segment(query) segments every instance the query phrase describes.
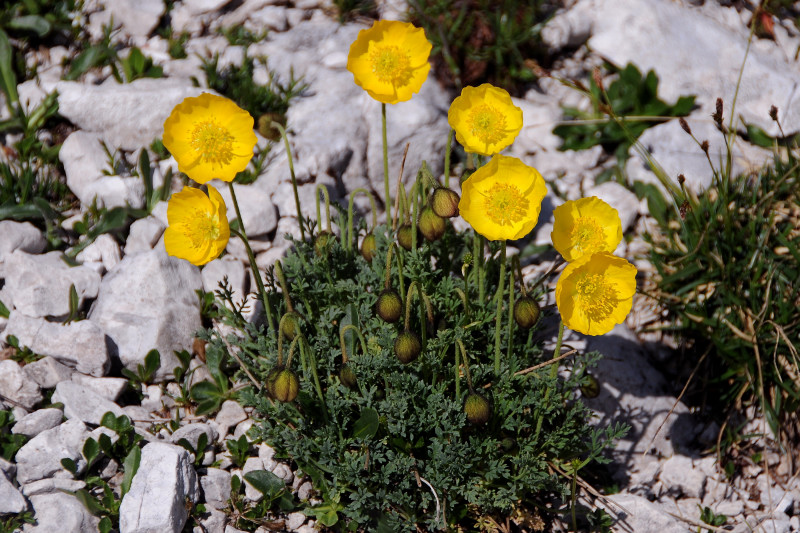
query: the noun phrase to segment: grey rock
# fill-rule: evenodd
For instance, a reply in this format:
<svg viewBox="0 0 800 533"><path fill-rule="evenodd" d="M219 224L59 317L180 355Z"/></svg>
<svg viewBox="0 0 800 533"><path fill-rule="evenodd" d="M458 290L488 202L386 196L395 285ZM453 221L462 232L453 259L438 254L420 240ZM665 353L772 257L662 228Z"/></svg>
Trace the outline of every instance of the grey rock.
<svg viewBox="0 0 800 533"><path fill-rule="evenodd" d="M130 490L123 498L120 507L120 533L180 533L187 519L185 504L187 498L193 502L198 502L199 490L196 475L187 451L180 447L161 443L150 443L143 447L140 466L133 479Z"/></svg>
<svg viewBox="0 0 800 533"><path fill-rule="evenodd" d="M28 378L32 380L44 389L53 388L60 382L70 380L73 372L73 370L59 362L58 360L51 356L47 356L39 360L28 364L23 367L23 371Z"/></svg>
<svg viewBox="0 0 800 533"><path fill-rule="evenodd" d="M305 523L307 517L304 513L300 512L295 512L287 514L285 522L285 528L291 531L297 530L301 526Z"/></svg>
<svg viewBox="0 0 800 533"><path fill-rule="evenodd" d="M162 247L154 250L126 257L103 280L98 297L89 315L89 319L101 327L116 345L117 355L125 367L135 371L137 364L143 364L145 355L153 348L160 352L161 365L156 374L156 379L162 380L171 375L180 362L173 352L192 349L193 334L201 327L199 303L195 290L202 288L202 280L197 267L181 259L168 256Z"/></svg>
<svg viewBox="0 0 800 533"><path fill-rule="evenodd" d="M107 412L111 412L118 417L124 414L121 408L115 403L107 399L88 388L73 382L62 382L57 385L52 398L52 402L60 402L64 404L64 415L69 419L76 419L89 424L100 425L103 415Z"/></svg>
<svg viewBox="0 0 800 533"><path fill-rule="evenodd" d="M270 471L274 470L278 463L274 460L275 450L267 444L262 443L258 445L258 456L262 461L264 465L264 468Z"/></svg>
<svg viewBox="0 0 800 533"><path fill-rule="evenodd" d="M110 1L106 0L104 3L106 8L115 23L121 24L124 31L127 35L145 37L149 36L158 25L160 19L164 13L165 9L165 5L163 0L116 0Z"/></svg>
<svg viewBox="0 0 800 533"><path fill-rule="evenodd" d="M74 285L78 296L79 306L87 298L94 298L97 294L100 282L100 274L85 266L69 267L61 258L61 252L52 252L40 255L32 255L16 250L5 261L6 285L11 294L13 306L20 312L31 317L42 317L49 316L60 317L69 313L70 286Z"/></svg>
<svg viewBox="0 0 800 533"><path fill-rule="evenodd" d="M7 514L14 514L21 513L27 509L27 503L25 499L22 495L6 476L3 472L0 472L0 515Z"/></svg>
<svg viewBox="0 0 800 533"><path fill-rule="evenodd" d="M30 500L35 512L36 525L24 525L23 533L50 533L54 531L60 531L78 533L95 533L98 529L99 519L91 515L84 505L73 495L59 492L44 494L39 494L31 497Z"/></svg>
<svg viewBox="0 0 800 533"><path fill-rule="evenodd" d="M688 188L698 193L706 189L711 183L713 172L704 153L694 140L681 128L677 121L673 120L647 129L638 140L648 149L670 178L677 184L677 175L684 174ZM725 161L726 155L725 141L721 133L706 118L704 113L698 112L686 119L696 137L701 141L709 140L709 157L719 171L720 161ZM750 145L742 141L737 141L732 147L732 175L744 174L759 169L773 158L772 151ZM660 185L654 174L650 171L648 163L632 151L633 157L629 158L625 168L630 182L640 181Z"/></svg>
<svg viewBox="0 0 800 533"><path fill-rule="evenodd" d="M52 408L47 408L35 411L17 421L11 429L11 433L24 435L31 438L46 430L51 429L61 424L63 418L63 414L61 410Z"/></svg>
<svg viewBox="0 0 800 533"><path fill-rule="evenodd" d="M791 520L787 517L786 518L776 519L767 519L760 523L759 527L759 531L762 531L766 533L790 533L794 531Z"/></svg>
<svg viewBox="0 0 800 533"><path fill-rule="evenodd" d="M202 527L197 526L193 529L193 533L225 533L227 521L227 513L212 508L208 508L206 513L200 516L200 520L199 521Z"/></svg>
<svg viewBox="0 0 800 533"><path fill-rule="evenodd" d="M80 372L98 377L103 376L109 368L110 364L106 335L97 324L86 320L71 323L66 325L24 315L18 311L13 311L10 316L4 335L13 335L17 337L21 346L27 346L36 353L53 357L60 362L75 368ZM44 363L30 371L49 383L65 374L64 370L51 363Z"/></svg>
<svg viewBox="0 0 800 533"><path fill-rule="evenodd" d="M81 129L87 132L97 133L111 149L118 148L134 151L150 144L154 139L162 136L163 123L177 104L187 97L210 91L190 86L189 81L147 78L135 80L131 83L119 84L111 78L101 85L66 81L61 81L48 88L58 90L59 113Z"/></svg>
<svg viewBox="0 0 800 533"><path fill-rule="evenodd" d="M14 361L7 359L0 362L0 394L25 408L30 410L35 405L43 399L39 386L28 380L19 365Z"/></svg>
<svg viewBox="0 0 800 533"><path fill-rule="evenodd" d="M255 423L253 419L248 419L236 425L236 429L234 430L233 437L237 439L244 435L252 428Z"/></svg>
<svg viewBox="0 0 800 533"><path fill-rule="evenodd" d="M304 501L309 499L313 493L313 487L310 482L304 482L297 488L297 496L299 500Z"/></svg>
<svg viewBox="0 0 800 533"><path fill-rule="evenodd" d="M164 231L166 226L159 220L151 215L147 217L137 220L131 224L129 233L124 251L124 255L130 255L151 250L157 243Z"/></svg>
<svg viewBox="0 0 800 533"><path fill-rule="evenodd" d="M128 386L128 380L123 378L105 377L101 378L88 376L78 373L72 375L72 381L80 386L90 390L109 401L116 402Z"/></svg>
<svg viewBox="0 0 800 533"><path fill-rule="evenodd" d="M222 403L220 410L215 418L215 421L220 429L219 432L222 435L226 434L230 428L247 419L247 414L238 402L230 400L228 400Z"/></svg>
<svg viewBox="0 0 800 533"><path fill-rule="evenodd" d="M36 495L56 492L61 491L67 491L74 492L86 487L86 481L64 478L50 478L36 481L26 484L21 487L22 493L29 498Z"/></svg>
<svg viewBox="0 0 800 533"><path fill-rule="evenodd" d="M80 420L70 420L52 429L44 431L26 443L16 454L17 472L17 480L21 485L49 477L72 477L70 473L62 467L60 461L64 458L69 458L76 462L79 474L85 470L86 463L82 455L82 449L85 441L89 436L86 426Z"/></svg>
<svg viewBox="0 0 800 533"><path fill-rule="evenodd" d="M197 450L198 442L201 434L205 434L207 439L207 446L213 444L217 438L217 431L208 424L202 423L192 423L184 426L175 431L172 435L172 443L177 444L179 440L186 439L189 443L198 453L202 453L205 450Z"/></svg>
<svg viewBox="0 0 800 533"><path fill-rule="evenodd" d="M584 193L586 197L595 196L599 198L615 208L620 216L623 232L629 231L639 214L639 201L635 194L623 186L616 182L608 181L593 187Z"/></svg>
<svg viewBox="0 0 800 533"><path fill-rule="evenodd" d="M205 503L212 508L222 510L226 508L231 495L231 486L230 488L231 477L230 473L224 470L216 468L208 468L204 474L200 476L200 483L203 491Z"/></svg>
<svg viewBox="0 0 800 533"><path fill-rule="evenodd" d="M271 472L288 484L291 484L294 478L294 474L289 466L283 463L278 463Z"/></svg>
<svg viewBox="0 0 800 533"><path fill-rule="evenodd" d="M630 514L615 507L606 507L607 512L621 521L618 526L637 533L686 533L686 527L679 521L663 511L659 506L642 497L630 494L620 493L607 497L611 502L625 508Z"/></svg>
<svg viewBox="0 0 800 533"><path fill-rule="evenodd" d="M664 101L672 102L680 95L695 94L705 118L713 112L716 98L721 97L727 106L726 117L737 91L736 112L746 123L757 125L773 136L781 136L777 124L768 117L770 105L779 107L779 117L787 135L795 133L800 122L800 95L796 90L800 76L793 57L788 57L782 48L767 40L755 40L750 48L741 83L737 83L749 36L748 28L734 8L720 7L717 2L705 2L702 8L694 8L677 3L648 0L621 3L614 0L581 0L564 12L574 23L566 25L585 32L587 26L592 29L588 44L592 51L619 67L633 62L644 72L653 68L660 79L659 92ZM795 36L792 49L799 45Z"/></svg>
<svg viewBox="0 0 800 533"><path fill-rule="evenodd" d="M275 207L270 199L270 193L254 185L233 185L236 195L243 221L248 237L256 237L270 233L276 228L278 219ZM236 220L236 213L228 186L217 188L224 200L228 210L229 221Z"/></svg>
<svg viewBox="0 0 800 533"><path fill-rule="evenodd" d="M660 475L660 480L664 485L668 492L676 496L684 495L690 498L702 498L705 488L707 475L698 469L695 469L692 460L688 457L680 455L675 455L663 463Z"/></svg>
<svg viewBox="0 0 800 533"><path fill-rule="evenodd" d="M228 286L232 289L234 303L240 302L247 292L249 279L246 275L244 264L234 257L226 256L225 257L211 261L204 266L201 273L204 291L214 293L220 289L220 284L226 277Z"/></svg>
<svg viewBox="0 0 800 533"><path fill-rule="evenodd" d="M9 478L15 476L16 472L16 467L15 463L6 460L2 457L0 457L0 472L5 473Z"/></svg>
<svg viewBox="0 0 800 533"><path fill-rule="evenodd" d="M76 257L77 261L84 262L100 263L103 268L103 273L112 270L121 259L120 246L112 236L108 234L102 234L96 240L81 251Z"/></svg>
<svg viewBox="0 0 800 533"><path fill-rule="evenodd" d="M4 261L6 257L16 250L20 250L32 254L38 254L44 251L47 243L41 231L32 224L28 222L17 222L9 220L4 220L0 222L0 264Z"/></svg>

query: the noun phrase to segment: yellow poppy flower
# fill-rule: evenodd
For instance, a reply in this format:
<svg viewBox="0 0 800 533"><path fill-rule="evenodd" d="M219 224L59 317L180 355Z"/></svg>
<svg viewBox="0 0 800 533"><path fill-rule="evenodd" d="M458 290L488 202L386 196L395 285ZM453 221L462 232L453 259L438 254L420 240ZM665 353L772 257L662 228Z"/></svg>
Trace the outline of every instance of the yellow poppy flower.
<svg viewBox="0 0 800 533"><path fill-rule="evenodd" d="M360 31L348 54L347 68L354 76L355 83L367 91L371 97L383 103L393 104L410 99L414 93L418 92L426 79L430 68L428 60L432 46L425 36L424 30L406 22L381 20L375 22L371 28Z"/></svg>
<svg viewBox="0 0 800 533"><path fill-rule="evenodd" d="M558 280L555 293L556 302L565 326L575 331L588 335L603 335L612 329L615 325L623 322L631 309L633 296L636 290L636 268L626 260L605 252L600 252L580 259L567 265Z"/></svg>
<svg viewBox="0 0 800 533"><path fill-rule="evenodd" d="M621 221L616 209L597 197L590 197L566 202L554 210L554 225L551 237L554 246L567 262L574 261L584 256L600 252L613 252L619 244L622 238L622 230Z"/></svg>
<svg viewBox="0 0 800 533"><path fill-rule="evenodd" d="M237 173L244 170L252 158L256 139L253 129L254 121L251 115L229 99L203 92L199 97L188 97L175 107L164 123L163 144L175 158L178 164L179 170L198 183L203 184L215 178L229 182L233 180Z"/></svg>
<svg viewBox="0 0 800 533"><path fill-rule="evenodd" d="M448 112L448 123L456 131L456 138L466 151L488 156L498 153L511 144L521 130L523 122L522 110L514 105L508 92L490 84L483 84L476 88L469 86L463 89L460 96L453 101Z"/></svg>
<svg viewBox="0 0 800 533"><path fill-rule="evenodd" d="M200 266L218 257L226 247L230 235L224 200L218 191L212 187L208 188L209 196L196 188L184 187L182 191L172 195L167 208L168 226L165 231L164 237L165 247L168 254L183 259Z"/></svg>
<svg viewBox="0 0 800 533"><path fill-rule="evenodd" d="M472 174L462 185L462 194L459 204L459 210L463 218L472 226L474 230L490 240L513 240L521 238L528 234L536 225L546 191L544 179L537 170L526 165L518 158L496 155L485 165Z"/></svg>

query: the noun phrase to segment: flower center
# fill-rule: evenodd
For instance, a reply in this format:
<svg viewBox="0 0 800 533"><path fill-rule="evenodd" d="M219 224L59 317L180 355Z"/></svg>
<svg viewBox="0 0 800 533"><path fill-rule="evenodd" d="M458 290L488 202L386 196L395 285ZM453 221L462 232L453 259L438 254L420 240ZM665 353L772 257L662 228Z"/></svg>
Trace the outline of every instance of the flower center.
<svg viewBox="0 0 800 533"><path fill-rule="evenodd" d="M201 210L197 210L188 218L185 224L185 233L191 242L194 248L201 248L209 242L216 240L220 234L220 225L218 216L210 212Z"/></svg>
<svg viewBox="0 0 800 533"><path fill-rule="evenodd" d="M197 124L192 132L190 145L204 162L214 165L228 165L234 157L233 148L234 137L227 128L221 127L214 119Z"/></svg>
<svg viewBox="0 0 800 533"><path fill-rule="evenodd" d="M396 46L387 45L377 47L371 52L369 60L372 65L372 71L380 81L386 83L394 85L404 85L408 83L411 78L412 71L408 54L402 51Z"/></svg>
<svg viewBox="0 0 800 533"><path fill-rule="evenodd" d="M486 194L485 209L488 217L497 224L503 226L507 225L510 226L521 221L527 214L529 210L529 203L523 196L520 190L515 186L507 184L495 183Z"/></svg>
<svg viewBox="0 0 800 533"><path fill-rule="evenodd" d="M491 144L499 142L504 137L506 128L506 121L505 116L496 109L486 104L482 104L471 111L468 119L468 123L472 134L486 144Z"/></svg>
<svg viewBox="0 0 800 533"><path fill-rule="evenodd" d="M604 250L604 233L602 228L597 222L595 218L582 216L576 219L574 226L570 234L570 238L574 245L572 247L583 254L589 254Z"/></svg>
<svg viewBox="0 0 800 533"><path fill-rule="evenodd" d="M582 275L575 285L578 295L581 301L581 307L589 318L591 320L600 321L610 316L614 309L618 304L617 292L612 285L607 283L603 274L587 274Z"/></svg>

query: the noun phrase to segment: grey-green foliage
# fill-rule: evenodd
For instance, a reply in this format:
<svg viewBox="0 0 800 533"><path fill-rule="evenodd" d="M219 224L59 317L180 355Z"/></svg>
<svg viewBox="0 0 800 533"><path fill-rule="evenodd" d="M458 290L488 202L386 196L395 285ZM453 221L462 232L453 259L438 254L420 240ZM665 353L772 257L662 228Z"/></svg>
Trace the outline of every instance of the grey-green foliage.
<svg viewBox="0 0 800 533"><path fill-rule="evenodd" d="M306 511L335 531L413 531L415 527L439 529L443 515L451 526L472 527L479 515L505 515L519 506L533 511L551 497L561 497L570 489L547 465L582 457L602 461L601 449L626 430L620 426L595 431L587 423L589 412L572 393L585 381L584 368L596 359L596 355L575 358L566 380L552 378L548 369L519 376L514 373L549 358L527 332L514 331L512 356L503 359L501 377L495 380L492 355L494 310L490 297L478 302L476 287L466 288L459 274L468 243L465 236L448 232L440 242L422 245L414 252L402 252L405 289L415 279L428 296L435 315L430 323L415 298L409 326L422 336L424 348L419 360L405 367L392 352L399 326L383 323L373 309L382 286L388 241L385 227L376 229L378 253L370 266L353 250L344 250L336 240L324 254L316 255L310 243L297 243L297 252L290 252L283 265L296 309L303 317L300 328L307 343L300 341L291 367L301 377L300 394L294 403L279 403L252 388L241 391L240 400L255 406L263 421L255 434L310 477L322 503ZM475 387L491 397L494 415L484 428L468 425L461 406L468 386L460 376L460 396L456 396L454 351L457 338L466 345ZM276 340L230 311L227 318L245 331L245 339L227 339L242 348L239 356L262 384L276 363ZM364 343L347 334L346 350L358 380L355 389L344 388L337 375L343 361L338 330L346 324L356 325L364 334ZM498 273L496 260L488 263L486 295L492 294ZM427 486L418 484L417 475L432 484L445 513L436 517L434 495ZM225 350L225 343L215 334L207 334L210 350ZM455 289L466 291L472 303L467 313ZM270 305L281 307L280 297L271 291ZM503 353L508 339L503 327ZM397 289L397 272L394 268L393 283Z"/></svg>

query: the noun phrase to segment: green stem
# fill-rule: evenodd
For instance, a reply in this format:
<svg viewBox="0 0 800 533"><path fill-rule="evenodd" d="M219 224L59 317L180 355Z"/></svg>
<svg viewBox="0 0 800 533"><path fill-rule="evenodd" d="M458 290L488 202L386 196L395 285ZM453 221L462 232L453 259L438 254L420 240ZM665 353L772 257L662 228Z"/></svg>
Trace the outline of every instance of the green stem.
<svg viewBox="0 0 800 533"><path fill-rule="evenodd" d="M262 300L267 317L270 335L274 334L275 328L274 321L269 301L260 272L256 263L254 254L250 245L245 229L234 189L232 181L228 183L235 211L239 224L240 231L233 230L231 231L241 239L245 247L257 287Z"/></svg>
<svg viewBox="0 0 800 533"><path fill-rule="evenodd" d="M405 303L405 321L404 326L406 331L410 331L411 301L413 297L413 292L415 288L418 288L418 284L416 281L412 281L409 286ZM417 296L420 301L421 299L420 295L418 290Z"/></svg>
<svg viewBox="0 0 800 533"><path fill-rule="evenodd" d="M308 360L307 362L312 374L315 389L320 399L320 403L323 413L326 420L328 417L327 409L319 378L316 367L316 360L314 356L313 351L309 345L307 339L303 336L298 335L298 338L302 339L300 345L301 357L305 356Z"/></svg>
<svg viewBox="0 0 800 533"><path fill-rule="evenodd" d="M411 222L412 226L412 251L417 249L417 232L418 203L418 193L421 186L418 177L411 189L412 211L412 218Z"/></svg>
<svg viewBox="0 0 800 533"><path fill-rule="evenodd" d="M315 190L315 196L318 202L319 196L319 192L321 191L323 195L325 203L326 227L328 232L332 233L332 227L330 213L330 202L329 193L326 186L320 183L316 185ZM318 210L318 216L319 214L319 204L317 204Z"/></svg>
<svg viewBox="0 0 800 533"><path fill-rule="evenodd" d="M385 205L387 209L387 220L391 204L392 205L390 193L389 178L388 151L387 131L386 108L386 104L382 102L381 107L382 129L383 161L385 192Z"/></svg>
<svg viewBox="0 0 800 533"><path fill-rule="evenodd" d="M451 151L453 135L453 129L451 128L448 132L445 155L444 164L444 177L445 187L449 189L450 177L450 165Z"/></svg>
<svg viewBox="0 0 800 533"><path fill-rule="evenodd" d="M515 323L514 316L514 281L515 273L513 267L509 273L508 305L507 344L507 360L511 360L513 344L513 332ZM515 259L519 256L515 255Z"/></svg>
<svg viewBox="0 0 800 533"><path fill-rule="evenodd" d="M372 230L377 226L377 213L376 204L373 195L367 190L363 188L357 188L351 192L348 207L347 236L344 246L347 250L351 248L353 236L353 208L355 195L358 193L363 193L367 195L370 201L372 212Z"/></svg>
<svg viewBox="0 0 800 533"><path fill-rule="evenodd" d="M298 221L301 233L301 239L305 240L304 226L300 203L297 183L293 163L293 159L289 143L285 129L279 122L272 121L271 126L278 129L284 142L285 148L287 154L294 195L296 204L297 214Z"/></svg>
<svg viewBox="0 0 800 533"><path fill-rule="evenodd" d="M284 300L286 305L286 309L287 313L294 312L294 307L293 307L289 292L289 287L284 273L282 267L280 260L276 260L274 269L283 293Z"/></svg>
<svg viewBox="0 0 800 533"><path fill-rule="evenodd" d="M353 324L345 324L340 330L340 341L343 357L343 362L347 362L348 358L346 353L345 344L345 333L349 330L353 330L358 337L361 345L363 354L366 355L367 353L367 345L362 333L358 327Z"/></svg>
<svg viewBox="0 0 800 533"><path fill-rule="evenodd" d="M302 338L298 334L292 341L290 345L289 354L287 359L286 366L288 368L290 368L291 364L294 354L296 346L300 338Z"/></svg>
<svg viewBox="0 0 800 533"><path fill-rule="evenodd" d="M278 335L277 358L277 367L282 368L283 366L283 328L279 327L278 330ZM285 318L285 316L281 319Z"/></svg>
<svg viewBox="0 0 800 533"><path fill-rule="evenodd" d="M456 401L460 401L460 372L459 349L458 341L455 346L455 393Z"/></svg>
<svg viewBox="0 0 800 533"><path fill-rule="evenodd" d="M465 371L465 375L467 379L468 388L470 392L474 392L473 385L471 377L471 373L469 369L469 364L465 348L463 342L459 339L457 339L457 343L461 350L462 358L462 362L464 366Z"/></svg>
<svg viewBox="0 0 800 533"><path fill-rule="evenodd" d="M394 247L394 243L391 243L387 251L384 280L384 289L388 291L391 287L391 264Z"/></svg>
<svg viewBox="0 0 800 533"><path fill-rule="evenodd" d="M479 302L483 304L485 297L485 259L484 255L485 245L485 238L476 232L475 237L478 243L474 245L476 250L475 257L477 276L479 298Z"/></svg>
<svg viewBox="0 0 800 533"><path fill-rule="evenodd" d="M398 284L399 292L401 295L405 293L404 276L403 277L404 267L403 257L402 253L396 253L395 256L397 264L398 276Z"/></svg>
<svg viewBox="0 0 800 533"><path fill-rule="evenodd" d="M556 358L560 356L561 347L565 328L562 319L559 323L559 327L556 345L554 351L553 358ZM553 362L550 366L550 379L551 381L556 379L558 374L558 364ZM543 417L539 413L537 420L537 422L534 441L536 441L540 433L543 421ZM551 392L549 381L545 391L543 405L547 405Z"/></svg>
<svg viewBox="0 0 800 533"><path fill-rule="evenodd" d="M503 239L502 244L500 262L500 272L496 299L497 303L495 330L495 359L494 363L495 369L495 374L499 380L500 374L500 362L501 360L500 345L502 314L503 294L505 278L506 248L506 241Z"/></svg>
<svg viewBox="0 0 800 533"><path fill-rule="evenodd" d="M515 272L516 273L516 277L520 284L520 289L523 297L527 297L527 289L525 285L523 276L521 270L520 262L519 258L519 254L515 254L512 259L512 280Z"/></svg>

